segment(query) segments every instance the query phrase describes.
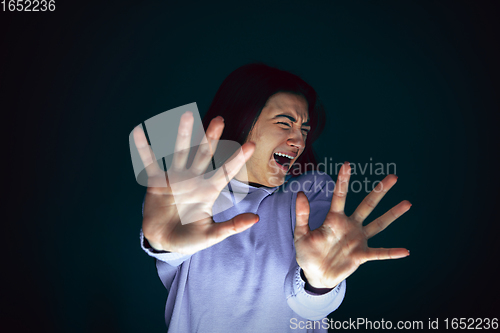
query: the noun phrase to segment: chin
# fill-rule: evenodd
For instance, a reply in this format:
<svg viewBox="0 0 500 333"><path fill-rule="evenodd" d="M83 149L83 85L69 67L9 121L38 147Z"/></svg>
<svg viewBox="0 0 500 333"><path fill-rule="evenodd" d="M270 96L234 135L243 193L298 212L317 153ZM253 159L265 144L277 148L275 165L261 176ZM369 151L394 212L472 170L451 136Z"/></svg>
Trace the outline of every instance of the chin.
<svg viewBox="0 0 500 333"><path fill-rule="evenodd" d="M281 186L285 181L285 177L277 177L273 176L275 177L270 177L268 180L268 187L272 187Z"/></svg>

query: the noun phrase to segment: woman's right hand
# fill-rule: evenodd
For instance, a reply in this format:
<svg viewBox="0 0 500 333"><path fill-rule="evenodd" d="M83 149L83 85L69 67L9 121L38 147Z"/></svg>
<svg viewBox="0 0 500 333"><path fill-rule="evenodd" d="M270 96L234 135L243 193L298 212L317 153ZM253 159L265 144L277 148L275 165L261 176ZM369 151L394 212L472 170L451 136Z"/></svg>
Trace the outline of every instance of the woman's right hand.
<svg viewBox="0 0 500 333"><path fill-rule="evenodd" d="M154 249L185 254L191 254L211 246L234 234L241 232L249 228L258 221L259 217L251 213L241 214L225 222L215 223L212 217L212 206L222 190L232 178L236 175L251 156L255 148L254 143L245 143L212 177L205 179L203 175L207 168L215 151L217 143L223 131L224 123L222 117L217 117L212 120L206 132L206 137L208 141L201 144L190 168L185 168L188 157L194 119L192 113L188 111L181 116L171 169L166 172L160 169L141 127L135 127L133 134L135 143L142 161L146 167L148 178L148 186L144 206L142 229L144 236ZM185 223L181 222L181 216L188 216L195 222Z"/></svg>

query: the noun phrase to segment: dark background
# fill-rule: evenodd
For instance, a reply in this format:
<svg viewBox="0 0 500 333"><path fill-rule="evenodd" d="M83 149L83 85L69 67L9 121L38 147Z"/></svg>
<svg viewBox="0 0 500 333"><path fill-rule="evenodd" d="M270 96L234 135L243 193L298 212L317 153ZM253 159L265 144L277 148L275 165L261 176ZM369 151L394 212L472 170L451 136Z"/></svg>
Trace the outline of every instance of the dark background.
<svg viewBox="0 0 500 333"><path fill-rule="evenodd" d="M9 278L3 283L1 327L18 332L163 332L165 327L163 312L167 293L156 274L154 260L140 250L141 205L145 189L136 183L130 158L128 137L134 125L172 108L196 101L203 116L221 82L233 69L252 61L261 61L298 74L316 88L328 111L327 129L316 146L318 153L336 162L369 163L397 163L398 182L373 213L374 218L405 198L413 203L411 210L369 243L376 247L408 247L412 256L399 260L366 263L348 279L345 301L331 316L337 320L362 317L372 320L423 320L459 317L498 317L499 286L495 270L498 266L498 156L499 68L499 6L496 1L339 1L209 2L72 2L56 0L56 12L0 12L0 83L4 171L2 276ZM362 192L349 195L347 213L351 212L366 194ZM350 179L363 181L365 176L355 175ZM383 176L369 176L371 182Z"/></svg>

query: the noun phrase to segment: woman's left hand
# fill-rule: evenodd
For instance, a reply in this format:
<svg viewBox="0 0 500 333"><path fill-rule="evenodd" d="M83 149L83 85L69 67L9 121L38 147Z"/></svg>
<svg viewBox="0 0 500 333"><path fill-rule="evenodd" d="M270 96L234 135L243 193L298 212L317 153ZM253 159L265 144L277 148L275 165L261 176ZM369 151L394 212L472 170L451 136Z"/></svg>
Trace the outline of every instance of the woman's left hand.
<svg viewBox="0 0 500 333"><path fill-rule="evenodd" d="M297 263L302 269L309 284L316 288L333 288L349 276L362 264L371 260L397 259L409 256L409 250L402 248L369 248L366 241L383 230L412 206L406 199L381 216L363 227L363 222L390 188L396 183L397 179L396 175L388 175L365 198L350 217L345 215L344 209L350 174L350 166L346 161L340 170L334 191L330 209L322 226L312 231L309 228L308 220L309 216L309 202L304 193L300 192L297 197L296 206L296 224L294 236Z"/></svg>

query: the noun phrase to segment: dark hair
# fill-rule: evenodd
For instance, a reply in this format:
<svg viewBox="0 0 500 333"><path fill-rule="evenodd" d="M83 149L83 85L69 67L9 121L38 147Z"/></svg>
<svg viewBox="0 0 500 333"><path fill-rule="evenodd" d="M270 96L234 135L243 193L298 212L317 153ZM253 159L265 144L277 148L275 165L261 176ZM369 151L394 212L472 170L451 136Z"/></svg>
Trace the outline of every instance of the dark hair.
<svg viewBox="0 0 500 333"><path fill-rule="evenodd" d="M205 130L212 119L219 115L224 118L225 126L221 139L235 141L242 145L246 140L261 113L268 99L273 95L279 92L287 92L303 96L308 104L309 121L312 129L307 136L305 149L299 158L294 164L295 168L288 171L293 175L298 175L306 171L313 169L317 170L317 161L311 145L320 136L325 124L325 111L318 99L316 91L308 84L298 76L289 72L272 67L262 63L252 63L241 66L228 75L219 88L203 120Z"/></svg>

